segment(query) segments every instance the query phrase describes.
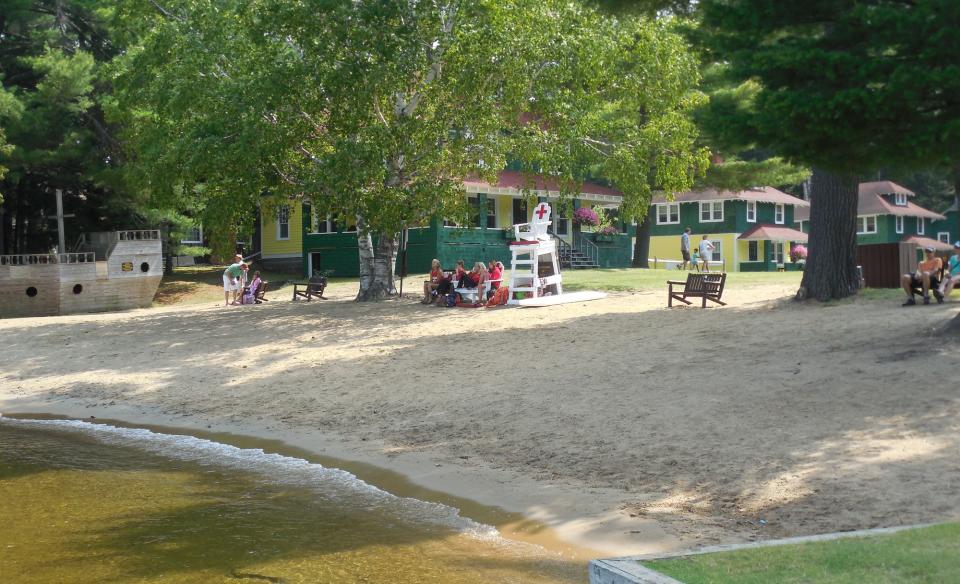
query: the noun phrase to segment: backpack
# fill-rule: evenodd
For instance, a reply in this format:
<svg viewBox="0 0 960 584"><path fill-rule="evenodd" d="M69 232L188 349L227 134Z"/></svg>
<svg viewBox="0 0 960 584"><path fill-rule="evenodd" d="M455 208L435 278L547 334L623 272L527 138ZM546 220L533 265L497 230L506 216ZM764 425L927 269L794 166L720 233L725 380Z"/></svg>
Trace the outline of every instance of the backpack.
<svg viewBox="0 0 960 584"><path fill-rule="evenodd" d="M445 302L447 307L455 307L457 303L457 293L451 293L446 296Z"/></svg>

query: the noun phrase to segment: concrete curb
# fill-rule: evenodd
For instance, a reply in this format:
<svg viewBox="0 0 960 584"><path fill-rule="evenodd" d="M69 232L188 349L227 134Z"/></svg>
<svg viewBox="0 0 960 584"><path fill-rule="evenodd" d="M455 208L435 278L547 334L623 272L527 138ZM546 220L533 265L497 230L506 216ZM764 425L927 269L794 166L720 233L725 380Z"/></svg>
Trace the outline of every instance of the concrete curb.
<svg viewBox="0 0 960 584"><path fill-rule="evenodd" d="M589 584L683 584L679 581L643 566L639 562L693 556L705 554L750 549L863 537L890 534L902 531L931 527L942 523L929 523L913 525L840 532L809 536L804 536L740 544L731 544L710 546L691 551L684 551L662 554L650 554L617 558L592 560L589 565Z"/></svg>

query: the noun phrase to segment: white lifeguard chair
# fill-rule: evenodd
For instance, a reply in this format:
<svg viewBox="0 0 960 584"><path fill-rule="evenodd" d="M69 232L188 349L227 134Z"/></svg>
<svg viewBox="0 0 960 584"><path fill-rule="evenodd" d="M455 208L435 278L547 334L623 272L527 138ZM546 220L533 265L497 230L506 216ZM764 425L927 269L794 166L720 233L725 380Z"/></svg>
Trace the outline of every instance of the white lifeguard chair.
<svg viewBox="0 0 960 584"><path fill-rule="evenodd" d="M559 267L556 242L547 231L550 224L551 208L549 204L542 202L537 205L530 223L522 223L514 226L516 240L510 244L512 254L508 304L519 304L518 293L523 293L525 298L539 298L549 286L554 288L551 293L558 295L562 294L562 278ZM539 265L548 261L551 263L552 273L544 277L540 276Z"/></svg>

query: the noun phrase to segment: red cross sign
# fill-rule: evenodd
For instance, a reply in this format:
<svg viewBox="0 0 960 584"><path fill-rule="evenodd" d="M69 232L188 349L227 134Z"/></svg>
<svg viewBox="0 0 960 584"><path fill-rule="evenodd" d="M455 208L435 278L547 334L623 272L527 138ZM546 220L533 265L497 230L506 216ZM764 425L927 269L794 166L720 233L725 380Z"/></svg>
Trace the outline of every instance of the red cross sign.
<svg viewBox="0 0 960 584"><path fill-rule="evenodd" d="M537 215L540 220L542 220L544 216L547 212L546 206L542 203L538 208L536 212Z"/></svg>

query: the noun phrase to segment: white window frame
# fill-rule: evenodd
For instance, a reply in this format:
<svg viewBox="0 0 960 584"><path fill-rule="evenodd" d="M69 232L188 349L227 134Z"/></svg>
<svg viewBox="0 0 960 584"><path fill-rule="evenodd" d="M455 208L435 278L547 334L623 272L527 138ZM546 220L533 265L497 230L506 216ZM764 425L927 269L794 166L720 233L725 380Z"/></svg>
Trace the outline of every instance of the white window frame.
<svg viewBox="0 0 960 584"><path fill-rule="evenodd" d="M943 243L945 243L949 244L950 242L950 233L948 232L938 232L937 235L937 240Z"/></svg>
<svg viewBox="0 0 960 584"><path fill-rule="evenodd" d="M900 234L904 234L904 225L905 221L903 216L895 216L895 233Z"/></svg>
<svg viewBox="0 0 960 584"><path fill-rule="evenodd" d="M198 234L199 238L195 240L193 239L184 239L180 240L180 244L193 244L202 245L203 241L203 229L201 224L195 228L191 228L191 230L196 229ZM188 233L184 235L189 235Z"/></svg>
<svg viewBox="0 0 960 584"><path fill-rule="evenodd" d="M335 223L332 219L331 215L327 214L325 219L323 221L319 221L316 211L312 211L311 226L311 235L315 235L320 234L324 235L334 233L336 233ZM321 223L325 228L324 232L319 230Z"/></svg>
<svg viewBox="0 0 960 584"><path fill-rule="evenodd" d="M562 206L558 205L557 208L553 223L554 234L558 236L568 236L570 233L570 218L566 216Z"/></svg>
<svg viewBox="0 0 960 584"><path fill-rule="evenodd" d="M771 249L771 261L777 265L784 264L784 242L770 241Z"/></svg>
<svg viewBox="0 0 960 584"><path fill-rule="evenodd" d="M785 204L775 204L775 224L785 224Z"/></svg>
<svg viewBox="0 0 960 584"><path fill-rule="evenodd" d="M755 223L757 219L757 203L754 201L747 201L746 214L746 221L750 223Z"/></svg>
<svg viewBox="0 0 960 584"><path fill-rule="evenodd" d="M680 203L660 203L656 205L657 220L656 225L679 224L680 222ZM666 220L661 220L661 214L665 214Z"/></svg>
<svg viewBox="0 0 960 584"><path fill-rule="evenodd" d="M923 217L918 217L917 220L917 234L920 235L924 235L925 233L925 221Z"/></svg>
<svg viewBox="0 0 960 584"><path fill-rule="evenodd" d="M858 216L857 221L857 235L870 234L877 234L877 215L867 215L865 216ZM868 219L872 219L873 223L873 229L869 230Z"/></svg>
<svg viewBox="0 0 960 584"><path fill-rule="evenodd" d="M895 193L895 205L900 206L907 206L907 195L904 193Z"/></svg>
<svg viewBox="0 0 960 584"><path fill-rule="evenodd" d="M723 260L722 247L722 240L714 240L708 239L714 247L711 258L706 261L713 262L720 262ZM697 242L697 251L699 252L700 247L699 246L699 242Z"/></svg>
<svg viewBox="0 0 960 584"><path fill-rule="evenodd" d="M286 241L290 239L290 218L291 210L289 205L282 205L277 208L276 225L276 231L275 233L277 241ZM281 237L281 226L285 224L287 228L287 233L286 237ZM286 220L285 223L280 221L285 216Z"/></svg>
<svg viewBox="0 0 960 584"><path fill-rule="evenodd" d="M724 211L723 200L718 201L699 201L699 221L703 223L723 222L724 218ZM704 219L704 213L705 205L708 210L709 219ZM720 211L717 213L717 208Z"/></svg>
<svg viewBox="0 0 960 584"><path fill-rule="evenodd" d="M496 198L489 195L486 196L487 209L487 213L484 215L486 222L484 226L488 229L497 229L497 203ZM490 224L492 218L492 226Z"/></svg>

